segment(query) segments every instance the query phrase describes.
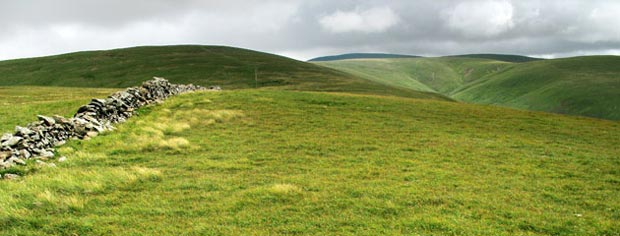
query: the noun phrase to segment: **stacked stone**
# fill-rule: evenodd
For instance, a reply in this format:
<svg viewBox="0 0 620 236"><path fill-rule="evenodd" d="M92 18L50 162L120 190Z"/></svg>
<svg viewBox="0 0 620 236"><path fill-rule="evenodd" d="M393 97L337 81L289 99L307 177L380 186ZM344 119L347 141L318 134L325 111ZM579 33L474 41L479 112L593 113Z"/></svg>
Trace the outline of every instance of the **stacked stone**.
<svg viewBox="0 0 620 236"><path fill-rule="evenodd" d="M64 144L69 138L86 139L96 135L101 132L114 129L112 124L122 122L132 116L137 108L149 104L159 102L173 95L193 91L206 89L202 86L173 84L162 78L154 77L154 79L145 82L139 87L132 87L112 95L105 99L92 99L90 103L79 108L73 118L65 118L60 116L48 117L39 115L37 122L30 123L25 127L16 126L14 134L7 133L0 137L0 169L7 168L17 164L25 164L25 160L32 158L49 158L54 156L53 147Z"/></svg>

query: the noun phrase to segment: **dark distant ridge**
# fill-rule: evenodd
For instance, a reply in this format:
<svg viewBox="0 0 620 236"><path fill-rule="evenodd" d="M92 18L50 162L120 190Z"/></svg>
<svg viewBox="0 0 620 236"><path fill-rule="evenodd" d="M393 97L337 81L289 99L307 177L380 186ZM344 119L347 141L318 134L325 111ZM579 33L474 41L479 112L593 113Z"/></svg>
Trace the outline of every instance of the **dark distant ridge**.
<svg viewBox="0 0 620 236"><path fill-rule="evenodd" d="M518 63L523 62L536 61L540 60L544 60L545 59L539 58L530 57L519 55L497 54L465 54L463 55L457 55L445 56L448 57L454 57L471 58L490 59L499 61L512 62Z"/></svg>
<svg viewBox="0 0 620 236"><path fill-rule="evenodd" d="M336 55L319 57L308 60L311 61L333 61L337 60L356 59L361 59L384 58L417 58L421 56L407 55L398 54L376 53L350 53L348 54Z"/></svg>

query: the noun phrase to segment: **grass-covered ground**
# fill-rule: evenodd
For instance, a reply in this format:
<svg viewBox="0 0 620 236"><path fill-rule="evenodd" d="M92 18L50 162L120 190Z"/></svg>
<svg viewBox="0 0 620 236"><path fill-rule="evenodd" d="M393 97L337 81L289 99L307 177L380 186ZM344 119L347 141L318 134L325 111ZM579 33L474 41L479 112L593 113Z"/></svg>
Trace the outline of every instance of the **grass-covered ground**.
<svg viewBox="0 0 620 236"><path fill-rule="evenodd" d="M525 57L481 54L434 58L380 59L364 59L317 62L317 64L347 72L382 84L416 90L435 92L466 102L506 106L514 108L595 117L605 119L620 120L620 56L592 56L547 60L535 60Z"/></svg>
<svg viewBox="0 0 620 236"><path fill-rule="evenodd" d="M287 235L296 234L319 235L618 235L620 231L620 175L619 140L620 123L616 122L449 102L388 97L282 91L241 90L216 93L194 93L171 98L163 104L146 108L115 131L98 136L89 141L73 141L59 149L59 154L68 157L68 161L57 163L57 168L30 166L16 170L27 174L20 181L0 181L0 232L6 235L36 235L49 234L72 235Z"/></svg>

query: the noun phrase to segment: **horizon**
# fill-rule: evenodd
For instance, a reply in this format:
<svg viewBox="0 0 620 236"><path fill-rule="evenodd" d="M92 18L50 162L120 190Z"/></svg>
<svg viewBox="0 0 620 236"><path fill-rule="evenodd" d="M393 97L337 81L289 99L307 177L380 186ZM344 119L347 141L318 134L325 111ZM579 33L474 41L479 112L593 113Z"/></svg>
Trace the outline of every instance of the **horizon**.
<svg viewBox="0 0 620 236"><path fill-rule="evenodd" d="M304 61L317 57L350 53L380 53L414 55L427 57L469 54L496 54L519 55L546 59L594 55L620 55L620 2L603 0L587 1L542 1L488 0L444 1L353 1L341 2L297 0L291 1L272 0L268 1L182 1L173 3L161 0L138 3L117 0L104 2L63 0L51 2L25 1L0 3L0 60L40 57L82 51L105 50L141 46L182 45L223 45L266 52Z"/></svg>
<svg viewBox="0 0 620 236"><path fill-rule="evenodd" d="M381 54L392 55L409 56L427 58L433 58L457 56L478 55L500 55L521 56L539 59L544 59L548 60L553 59L557 59L592 56L620 56L620 54L592 54L574 55L558 57L550 55L531 55L509 54L503 53L481 52L475 52L459 54L448 54L444 55L430 54L426 55L416 54L408 54L384 52L377 52L373 51L365 52L348 52L325 55L321 55L314 57L305 59L301 59L290 57L289 56L272 52L262 51L250 48L239 47L227 45L212 45L190 44L169 44L165 45L140 45L116 48L98 49L90 49L75 51L71 51L53 54L27 57L4 59L0 59L0 61L7 61L25 59L30 59L48 57L70 54L76 53L105 51L118 50L143 47L155 47L178 46L203 46L226 47L242 49L272 54L274 55L281 56L296 60L305 62L324 57L341 56L353 54Z"/></svg>

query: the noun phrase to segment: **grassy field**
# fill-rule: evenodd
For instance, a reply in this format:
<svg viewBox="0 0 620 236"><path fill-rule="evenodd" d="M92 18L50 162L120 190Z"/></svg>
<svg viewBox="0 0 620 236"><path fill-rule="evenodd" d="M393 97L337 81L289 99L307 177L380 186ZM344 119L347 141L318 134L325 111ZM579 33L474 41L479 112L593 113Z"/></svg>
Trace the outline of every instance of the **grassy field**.
<svg viewBox="0 0 620 236"><path fill-rule="evenodd" d="M280 56L244 49L220 46L206 46L184 45L182 46L157 46L139 47L102 51L80 52L47 57L0 61L0 86L56 86L122 88L136 85L155 76L164 77L175 83L193 83L203 85L219 85L224 89L275 87L279 89L314 91L348 92L364 94L378 94L430 99L451 100L444 96L433 93L421 92L374 82L343 72Z"/></svg>
<svg viewBox="0 0 620 236"><path fill-rule="evenodd" d="M547 60L531 60L527 58L512 57L501 57L474 58L478 54L453 57L401 59L364 59L316 62L320 65L344 71L376 82L398 87L423 91L437 92L461 101L484 104L490 104L522 109L552 112L616 120L620 120L620 56L594 56ZM529 62L515 63L529 60Z"/></svg>
<svg viewBox="0 0 620 236"><path fill-rule="evenodd" d="M18 181L0 181L0 232L5 235L288 235L296 234L317 235L620 235L620 161L618 152L620 123L616 122L460 103L390 97L266 90L239 90L216 93L193 93L172 98L163 104L140 109L139 114L113 132L103 134L88 141L73 141L57 150L69 160L58 164L56 168L31 165L12 170L26 175Z"/></svg>

